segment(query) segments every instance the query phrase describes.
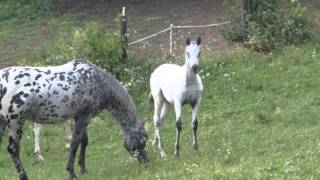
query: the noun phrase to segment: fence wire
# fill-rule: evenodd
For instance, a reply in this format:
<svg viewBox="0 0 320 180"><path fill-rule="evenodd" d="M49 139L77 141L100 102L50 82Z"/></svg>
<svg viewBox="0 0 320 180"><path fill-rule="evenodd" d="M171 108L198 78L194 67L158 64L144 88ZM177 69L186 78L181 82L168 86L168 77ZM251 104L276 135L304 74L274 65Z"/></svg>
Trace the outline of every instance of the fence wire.
<svg viewBox="0 0 320 180"><path fill-rule="evenodd" d="M231 23L228 21L225 22L212 24L202 25L177 25L171 24L162 26L158 24L153 24L161 30L157 32L151 32L151 30L156 28L155 27L143 29L138 30L129 26L129 32L133 33L133 39L129 44L129 48L135 50L135 54L142 57L145 56L153 56L172 57L173 61L176 59L183 59L185 46L185 41L187 37L191 37L192 39L196 39L199 35L203 40L202 46L203 54L207 54L214 51L218 51L226 49L229 45L227 41L223 38L221 32L226 24Z"/></svg>

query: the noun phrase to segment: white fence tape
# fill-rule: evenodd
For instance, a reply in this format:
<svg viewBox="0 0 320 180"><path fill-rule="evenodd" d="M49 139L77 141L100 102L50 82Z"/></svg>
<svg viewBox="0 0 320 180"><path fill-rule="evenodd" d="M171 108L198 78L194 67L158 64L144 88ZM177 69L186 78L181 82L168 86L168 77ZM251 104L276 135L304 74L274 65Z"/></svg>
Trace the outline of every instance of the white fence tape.
<svg viewBox="0 0 320 180"><path fill-rule="evenodd" d="M140 39L132 42L130 43L127 44L129 45L133 45L137 43L148 39L156 36L160 34L170 30L171 28L170 27L168 28L163 30L148 36Z"/></svg>
<svg viewBox="0 0 320 180"><path fill-rule="evenodd" d="M228 24L231 22L229 21L225 21L227 22L218 23L214 24L202 25L190 26L192 25L188 26L172 26L172 28L182 29L183 28L196 28L211 27L218 26Z"/></svg>
<svg viewBox="0 0 320 180"><path fill-rule="evenodd" d="M180 26L175 26L172 24L171 23L170 27L158 32L145 37L132 42L128 43L128 45L133 45L142 41L149 39L158 35L165 32L170 31L170 57L172 54L172 50L173 32L172 34L173 29L193 28L197 28L212 27L228 24L231 22L229 21L224 21L226 22L212 24L204 25L198 25Z"/></svg>

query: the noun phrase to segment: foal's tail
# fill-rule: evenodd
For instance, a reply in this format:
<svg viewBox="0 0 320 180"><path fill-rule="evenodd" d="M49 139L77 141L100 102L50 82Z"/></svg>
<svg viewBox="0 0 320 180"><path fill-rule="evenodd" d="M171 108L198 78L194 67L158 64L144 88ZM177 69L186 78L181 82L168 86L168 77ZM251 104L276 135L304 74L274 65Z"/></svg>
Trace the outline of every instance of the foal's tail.
<svg viewBox="0 0 320 180"><path fill-rule="evenodd" d="M154 104L154 99L151 93L151 91L148 97L148 101L151 106Z"/></svg>

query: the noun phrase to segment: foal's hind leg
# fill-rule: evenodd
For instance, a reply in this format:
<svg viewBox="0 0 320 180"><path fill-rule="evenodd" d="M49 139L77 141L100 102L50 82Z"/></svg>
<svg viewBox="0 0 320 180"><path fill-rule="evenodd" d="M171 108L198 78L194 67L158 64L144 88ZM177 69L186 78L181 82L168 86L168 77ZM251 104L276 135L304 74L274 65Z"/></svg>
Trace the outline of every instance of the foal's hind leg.
<svg viewBox="0 0 320 180"><path fill-rule="evenodd" d="M167 114L168 110L168 108L169 104L165 102L164 102L162 107L160 116L159 121L159 122L161 126ZM158 137L155 133L154 142L153 140L153 145L158 145Z"/></svg>
<svg viewBox="0 0 320 180"><path fill-rule="evenodd" d="M37 123L34 123L34 127L35 139L35 148L34 150L36 158L36 161L39 161L44 160L44 159L41 153L40 144L40 135L42 127L42 125Z"/></svg>
<svg viewBox="0 0 320 180"><path fill-rule="evenodd" d="M181 102L178 100L177 99L174 103L175 110L176 116L176 137L175 150L175 154L178 158L179 157L180 145L180 133L182 129L182 125L181 112Z"/></svg>
<svg viewBox="0 0 320 180"><path fill-rule="evenodd" d="M84 131L85 131L87 126L89 122L89 115L84 115L77 118L76 117L75 123L75 127L73 133L70 150L69 160L68 161L67 166L66 168L69 173L69 180L72 180L77 178L77 177L74 172L74 165L75 157L78 147L83 136ZM83 162L84 164L84 161Z"/></svg>
<svg viewBox="0 0 320 180"><path fill-rule="evenodd" d="M64 126L67 137L68 143L67 141L66 148L70 149L72 137L72 132L70 124L72 122L68 120L69 121L65 121L64 124Z"/></svg>
<svg viewBox="0 0 320 180"><path fill-rule="evenodd" d="M154 121L154 125L155 137L154 144L155 146L158 142L158 148L160 152L161 157L165 157L166 155L166 154L163 148L163 144L160 136L161 118L160 118L162 107L164 103L164 101L163 97L159 96L154 96L154 118L153 116Z"/></svg>
<svg viewBox="0 0 320 180"><path fill-rule="evenodd" d="M21 180L28 180L27 174L26 173L23 167L22 163L20 159L20 141L22 137L22 132L23 134L22 128L23 122L19 120L11 120L9 124L9 144L7 148L7 149L11 156L13 160L17 171L19 175Z"/></svg>

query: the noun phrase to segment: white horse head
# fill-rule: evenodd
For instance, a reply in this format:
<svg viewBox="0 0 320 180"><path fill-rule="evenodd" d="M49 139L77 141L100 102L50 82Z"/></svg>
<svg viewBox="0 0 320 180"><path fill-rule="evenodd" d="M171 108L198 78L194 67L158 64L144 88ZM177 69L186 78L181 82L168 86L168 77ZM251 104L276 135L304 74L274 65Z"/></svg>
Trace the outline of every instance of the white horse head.
<svg viewBox="0 0 320 180"><path fill-rule="evenodd" d="M198 73L200 57L201 55L201 45L200 47L201 42L201 38L199 37L198 37L196 42L194 41L193 40L190 44L190 39L188 38L186 39L186 43L187 45L185 54L186 58L186 64L189 69L191 69L191 73L192 71L195 75L196 74Z"/></svg>

